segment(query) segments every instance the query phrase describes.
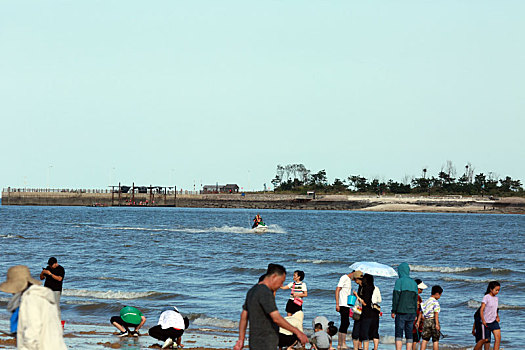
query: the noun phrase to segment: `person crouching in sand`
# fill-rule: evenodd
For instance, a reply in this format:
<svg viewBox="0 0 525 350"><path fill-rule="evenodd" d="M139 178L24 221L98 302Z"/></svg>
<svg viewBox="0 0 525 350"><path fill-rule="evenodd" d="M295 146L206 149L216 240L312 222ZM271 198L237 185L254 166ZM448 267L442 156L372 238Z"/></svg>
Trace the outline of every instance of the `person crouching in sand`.
<svg viewBox="0 0 525 350"><path fill-rule="evenodd" d="M139 336L138 330L143 326L146 321L146 317L142 313L141 311L134 307L126 306L120 310L120 316L114 316L110 319L110 323L116 327L120 332L118 335L120 337L129 336L131 335L137 337ZM133 332L128 329L132 327L134 327Z"/></svg>
<svg viewBox="0 0 525 350"><path fill-rule="evenodd" d="M178 348L183 346L181 340L184 332L189 326L189 320L187 317L183 317L177 308L173 307L172 309L164 310L161 314L157 325L149 329L149 335L154 338L165 342L164 343L161 349L170 348L175 342Z"/></svg>

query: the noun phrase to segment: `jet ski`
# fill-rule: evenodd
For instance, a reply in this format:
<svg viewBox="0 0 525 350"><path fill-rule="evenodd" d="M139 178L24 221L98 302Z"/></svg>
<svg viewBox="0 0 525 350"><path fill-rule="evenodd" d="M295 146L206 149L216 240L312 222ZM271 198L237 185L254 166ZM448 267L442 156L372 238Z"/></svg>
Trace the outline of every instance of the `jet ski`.
<svg viewBox="0 0 525 350"><path fill-rule="evenodd" d="M263 233L267 231L268 230L268 226L267 225L263 223L260 223L255 227L251 229L256 233Z"/></svg>

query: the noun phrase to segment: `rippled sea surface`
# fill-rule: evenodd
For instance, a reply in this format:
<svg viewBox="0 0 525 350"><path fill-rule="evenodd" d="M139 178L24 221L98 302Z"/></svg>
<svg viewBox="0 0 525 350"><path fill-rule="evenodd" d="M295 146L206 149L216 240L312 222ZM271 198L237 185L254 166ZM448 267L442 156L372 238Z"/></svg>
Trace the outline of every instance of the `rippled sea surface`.
<svg viewBox="0 0 525 350"><path fill-rule="evenodd" d="M141 309L148 318L146 328L153 326L160 313L166 306L175 305L191 317L193 329L222 331L234 333L246 291L254 284L270 262L282 263L289 272L287 282L291 281L292 272L297 269L305 271L309 296L304 300L305 328L310 328L313 317L323 315L339 324L338 315L335 311L334 291L340 276L349 272L349 265L357 261L375 261L395 266L402 262L410 263L412 277L422 279L429 287L439 283L445 290L440 300L442 332L447 336L441 343L462 346L473 345L474 339L471 333L474 313L490 280L499 280L502 286L499 296L503 346L507 349L519 349L524 338L522 322L525 318L525 216L504 215L345 212L341 211L304 211L260 210L261 215L270 226L268 233L256 234L250 230L251 220L257 211L239 209L30 207L2 206L0 210L0 279L4 281L8 267L19 264L27 264L35 277L51 256L55 256L66 271L62 301L62 317L70 323L108 324L110 316L117 314L122 305L132 305ZM375 284L381 289L385 314L381 319L380 334L384 343L392 343L394 324L389 315L394 279L378 277ZM289 291L278 291L276 298L277 304L283 314ZM0 319L9 318L4 308L9 295L0 293ZM423 293L423 300L430 296L430 288Z"/></svg>

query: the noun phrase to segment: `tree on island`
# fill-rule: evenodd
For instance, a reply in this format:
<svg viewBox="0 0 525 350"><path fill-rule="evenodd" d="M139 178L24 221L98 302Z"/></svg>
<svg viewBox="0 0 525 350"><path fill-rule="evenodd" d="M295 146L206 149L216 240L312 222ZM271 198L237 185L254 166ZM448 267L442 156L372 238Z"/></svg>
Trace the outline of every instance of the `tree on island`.
<svg viewBox="0 0 525 350"><path fill-rule="evenodd" d="M314 173L309 170L302 164L277 165L276 175L272 182L275 192L303 193L307 191L316 191L324 193L334 193L349 194L353 193L384 194L417 194L440 195L488 195L523 196L524 192L521 181L512 179L509 175L501 180L495 173L491 172L486 175L483 173L475 174L471 163L467 163L464 174L456 178L456 169L451 161L447 161L441 168L436 177L428 175L428 167L422 168L422 177L406 177L403 182L398 182L391 179L385 182L376 178L368 179L360 175L350 175L344 181L337 177L332 184L328 183L327 173L325 168Z"/></svg>

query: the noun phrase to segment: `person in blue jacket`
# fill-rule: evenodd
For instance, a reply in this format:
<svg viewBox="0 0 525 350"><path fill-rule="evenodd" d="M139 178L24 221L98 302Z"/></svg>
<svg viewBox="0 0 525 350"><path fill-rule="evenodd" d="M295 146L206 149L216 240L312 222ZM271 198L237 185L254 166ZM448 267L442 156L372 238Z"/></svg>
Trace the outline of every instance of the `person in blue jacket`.
<svg viewBox="0 0 525 350"><path fill-rule="evenodd" d="M412 348L413 340L412 329L416 316L417 308L417 300L418 292L417 283L409 276L410 270L409 265L405 262L398 265L398 273L399 277L396 281L393 293L391 317L395 319L395 342L396 350L402 350L402 344L403 332L405 333L406 343L406 349L408 350Z"/></svg>

